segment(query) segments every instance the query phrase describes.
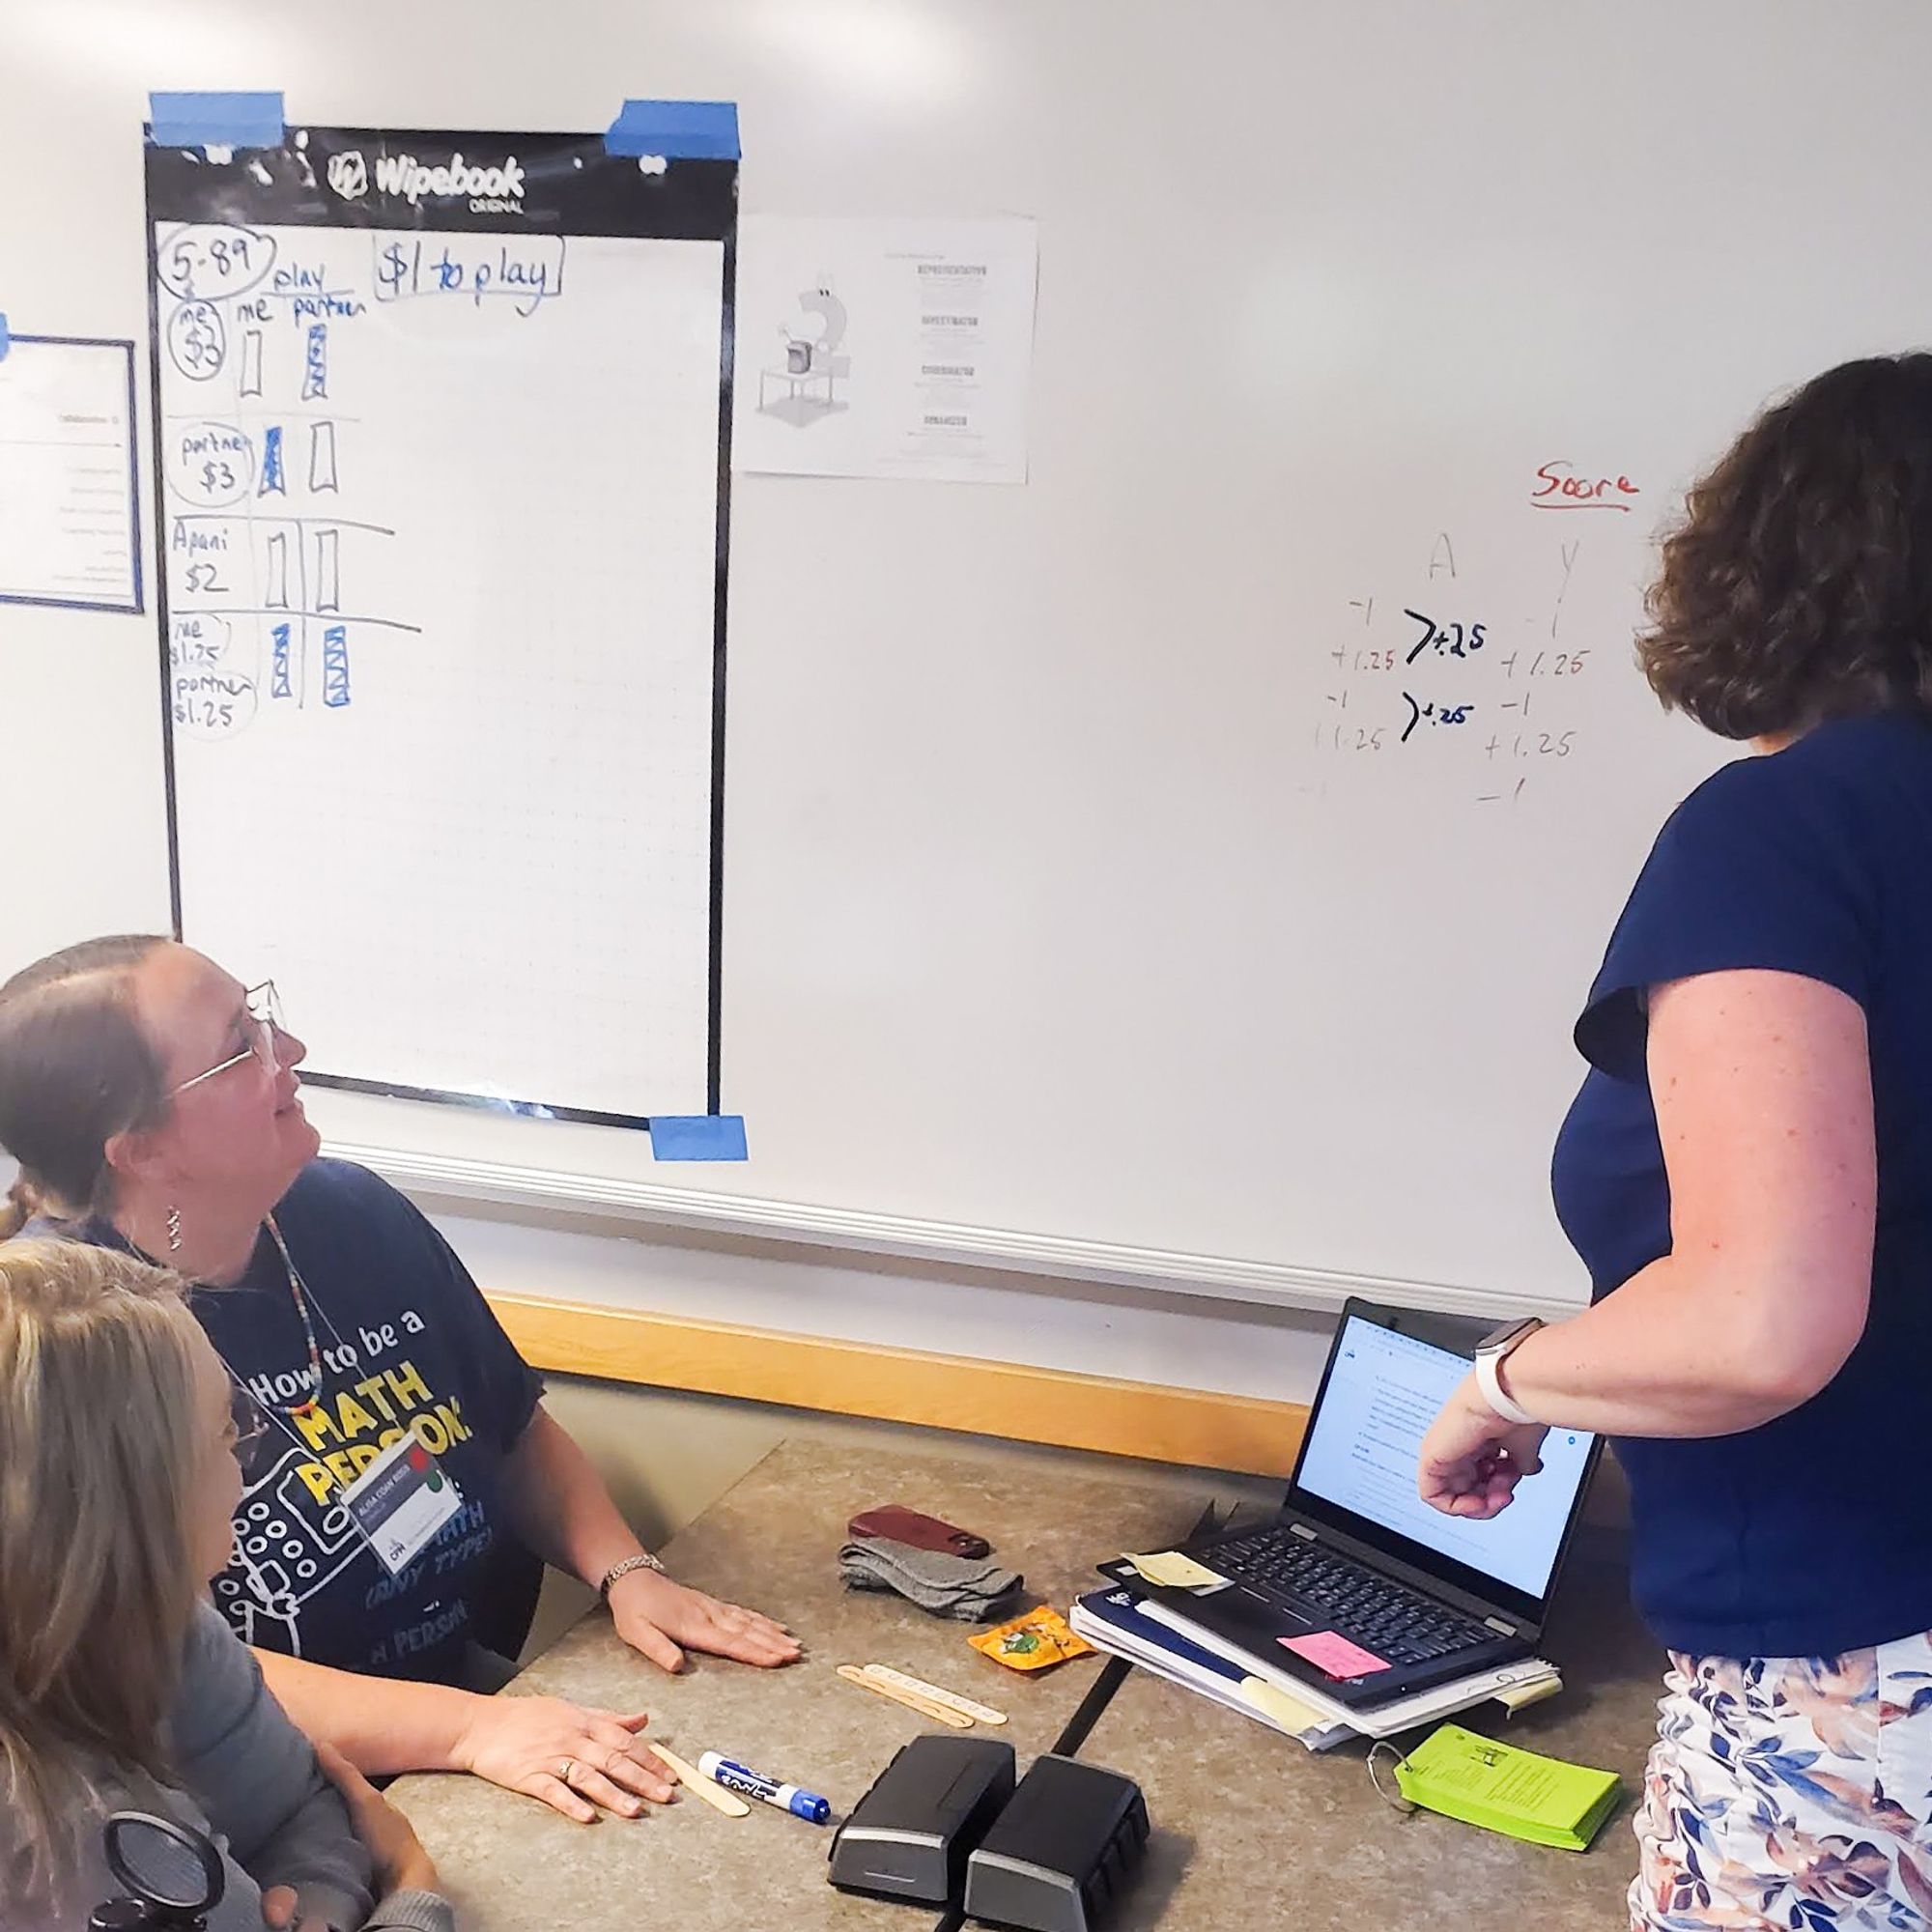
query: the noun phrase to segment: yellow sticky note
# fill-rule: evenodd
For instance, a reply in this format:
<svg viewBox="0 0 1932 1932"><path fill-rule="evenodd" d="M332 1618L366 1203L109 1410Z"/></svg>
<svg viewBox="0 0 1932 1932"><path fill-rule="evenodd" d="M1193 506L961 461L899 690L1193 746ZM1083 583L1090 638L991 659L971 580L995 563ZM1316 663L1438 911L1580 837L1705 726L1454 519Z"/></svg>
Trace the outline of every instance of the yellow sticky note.
<svg viewBox="0 0 1932 1932"><path fill-rule="evenodd" d="M1227 1580L1178 1550L1149 1554L1130 1554L1125 1558L1144 1578L1157 1585L1166 1587L1194 1588L1223 1584Z"/></svg>
<svg viewBox="0 0 1932 1932"><path fill-rule="evenodd" d="M1501 1687L1493 1693L1496 1701L1502 1704L1512 1715L1557 1694L1563 1688L1560 1676L1553 1673L1522 1684Z"/></svg>
<svg viewBox="0 0 1932 1932"><path fill-rule="evenodd" d="M1259 1677L1249 1676L1242 1680L1240 1688L1243 1695L1268 1718L1297 1735L1308 1730L1328 1728L1332 1721L1272 1684Z"/></svg>

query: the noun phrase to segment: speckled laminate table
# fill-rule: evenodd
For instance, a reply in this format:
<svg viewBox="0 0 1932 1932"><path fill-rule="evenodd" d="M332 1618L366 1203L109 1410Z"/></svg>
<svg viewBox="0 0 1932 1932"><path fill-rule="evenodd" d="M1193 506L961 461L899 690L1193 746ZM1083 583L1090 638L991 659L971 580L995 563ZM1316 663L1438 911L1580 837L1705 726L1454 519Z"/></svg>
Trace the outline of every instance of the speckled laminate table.
<svg viewBox="0 0 1932 1932"><path fill-rule="evenodd" d="M1545 1648L1565 1669L1564 1692L1512 1719L1491 1703L1456 1721L1546 1753L1621 1773L1628 1788L1622 1804L1584 1855L1523 1844L1425 1812L1405 1816L1377 1796L1365 1767L1366 1746L1343 1747L1320 1755L1165 1681L1136 1670L1105 1709L1079 1755L1133 1776L1143 1787L1154 1831L1147 1867L1107 1932L1217 1932L1277 1927L1295 1932L1452 1932L1475 1926L1539 1932L1616 1932L1629 1924L1623 1898L1636 1860L1629 1824L1655 1721L1662 1657L1630 1611L1622 1533L1586 1526L1572 1556ZM1393 1789L1384 1753L1381 1783Z"/></svg>
<svg viewBox="0 0 1932 1932"><path fill-rule="evenodd" d="M988 1446L929 1458L784 1443L674 1540L667 1554L680 1578L781 1615L810 1646L807 1662L776 1675L700 1659L680 1678L667 1678L618 1644L603 1613L592 1611L503 1694L544 1693L653 1714L650 1733L690 1757L714 1747L824 1792L842 1816L900 1745L933 1724L837 1679L839 1662L888 1662L1004 1708L1022 1767L1055 1741L1101 1668L1090 1658L1027 1680L968 1651L965 1627L931 1619L895 1598L844 1592L834 1560L848 1516L869 1502L902 1499L980 1530L1057 1606L1095 1584L1092 1564L1122 1548L1160 1548L1190 1528L1207 1494L1171 1476ZM1425 1814L1405 1819L1374 1794L1359 1745L1320 1756L1161 1680L1135 1671L1100 1717L1079 1754L1133 1776L1144 1786L1156 1833L1142 1880L1106 1932L1406 1931L1475 1925L1617 1932L1633 1854L1629 1797L1587 1855L1526 1846ZM391 1788L438 1861L465 1932L615 1932L642 1925L664 1932L931 1932L933 1909L838 1894L824 1880L830 1833L760 1805L734 1822L693 1801L586 1829L472 1778L415 1776ZM1463 1720L1536 1748L1620 1771L1634 1795L1650 1736L1661 1659L1629 1611L1621 1531L1587 1525L1579 1537L1548 1648L1566 1668L1563 1695L1510 1721L1492 1705Z"/></svg>
<svg viewBox="0 0 1932 1932"><path fill-rule="evenodd" d="M787 1622L810 1647L807 1662L775 1674L701 1659L670 1679L621 1645L601 1610L590 1613L502 1693L551 1694L651 1715L650 1734L691 1759L712 1747L824 1793L842 1817L903 1742L939 1725L837 1679L838 1663L889 1662L1004 1709L1022 1766L1053 1744L1101 1669L1099 1658L1078 1659L1032 1679L1002 1669L967 1648L968 1626L929 1617L894 1596L845 1592L835 1561L848 1517L870 1504L899 1499L982 1532L1036 1591L1064 1610L1073 1593L1099 1585L1092 1565L1122 1548L1160 1547L1186 1533L1208 1492L1128 1464L1096 1474L1094 1460L983 1446L931 1458L783 1443L667 1547L667 1560L681 1581L753 1605ZM927 1931L934 1910L838 1893L825 1880L830 1833L755 1804L749 1818L730 1821L689 1797L635 1820L578 1827L533 1803L469 1777L419 1775L390 1787L438 1863L464 1932L673 1932Z"/></svg>

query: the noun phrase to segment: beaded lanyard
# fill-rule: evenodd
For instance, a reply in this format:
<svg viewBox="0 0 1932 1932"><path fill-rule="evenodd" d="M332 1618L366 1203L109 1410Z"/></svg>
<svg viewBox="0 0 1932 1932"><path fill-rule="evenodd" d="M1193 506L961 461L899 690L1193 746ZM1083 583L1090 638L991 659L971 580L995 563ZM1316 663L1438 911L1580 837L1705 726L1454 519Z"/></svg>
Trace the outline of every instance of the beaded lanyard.
<svg viewBox="0 0 1932 1932"><path fill-rule="evenodd" d="M299 1416L311 1413L324 1390L324 1363L310 1311L309 1301L304 1283L271 1211L265 1221L283 1263L291 1294L303 1330L313 1386L312 1395L291 1406L266 1402L265 1406L287 1414Z"/></svg>

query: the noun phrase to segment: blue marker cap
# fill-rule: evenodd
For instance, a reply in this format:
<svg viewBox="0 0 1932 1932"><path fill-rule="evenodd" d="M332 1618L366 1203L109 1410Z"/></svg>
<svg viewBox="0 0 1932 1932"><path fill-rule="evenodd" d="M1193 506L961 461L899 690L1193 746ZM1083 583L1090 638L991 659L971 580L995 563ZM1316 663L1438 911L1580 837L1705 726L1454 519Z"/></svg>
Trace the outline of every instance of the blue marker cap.
<svg viewBox="0 0 1932 1932"><path fill-rule="evenodd" d="M815 1824L824 1825L830 1819L831 1807L826 1798L795 1787L790 1794L788 1808L793 1814Z"/></svg>

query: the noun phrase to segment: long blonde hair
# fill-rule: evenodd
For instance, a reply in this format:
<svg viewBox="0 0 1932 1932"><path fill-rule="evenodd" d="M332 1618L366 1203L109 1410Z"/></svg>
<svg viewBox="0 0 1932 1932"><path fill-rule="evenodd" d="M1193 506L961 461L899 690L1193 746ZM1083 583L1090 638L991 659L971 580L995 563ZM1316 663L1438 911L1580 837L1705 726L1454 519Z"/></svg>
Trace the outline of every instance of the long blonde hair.
<svg viewBox="0 0 1932 1932"><path fill-rule="evenodd" d="M0 1805L23 1869L12 1875L33 1895L50 1894L75 1857L103 1772L167 1780L165 1731L202 1578L193 1574L190 1491L203 1457L196 1418L195 1325L176 1277L113 1251L34 1238L0 1245Z"/></svg>

